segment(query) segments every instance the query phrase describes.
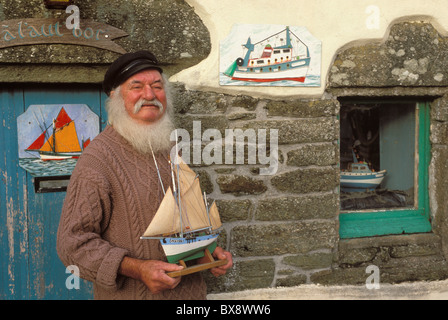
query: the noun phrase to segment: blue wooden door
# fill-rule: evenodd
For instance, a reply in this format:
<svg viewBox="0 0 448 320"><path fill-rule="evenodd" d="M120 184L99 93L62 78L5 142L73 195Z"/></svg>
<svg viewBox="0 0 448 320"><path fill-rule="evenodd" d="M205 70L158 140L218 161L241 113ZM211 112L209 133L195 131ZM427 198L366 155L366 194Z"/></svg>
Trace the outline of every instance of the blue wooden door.
<svg viewBox="0 0 448 320"><path fill-rule="evenodd" d="M7 86L3 85L0 89L0 112L2 124L0 128L1 153L0 168L1 185L0 214L0 299L90 299L92 295L91 283L83 280L79 280L79 287L73 286L76 282L58 258L56 250L56 237L62 205L65 197L65 192L35 193L33 177L19 165L18 153L17 118L32 104L85 104L100 117L100 131L104 128L106 122L104 114L104 102L106 97L97 86L71 85L56 85L26 86ZM67 286L66 282L71 277L71 285Z"/></svg>

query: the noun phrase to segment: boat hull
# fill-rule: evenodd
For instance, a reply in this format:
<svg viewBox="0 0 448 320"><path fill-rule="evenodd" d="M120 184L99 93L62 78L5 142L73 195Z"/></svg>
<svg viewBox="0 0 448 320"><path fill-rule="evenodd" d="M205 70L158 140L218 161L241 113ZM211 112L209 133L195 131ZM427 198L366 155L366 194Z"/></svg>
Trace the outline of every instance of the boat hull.
<svg viewBox="0 0 448 320"><path fill-rule="evenodd" d="M59 160L63 160L75 158L79 158L79 157L81 154L81 152L73 152L61 153L53 152L39 151L40 156L42 161Z"/></svg>
<svg viewBox="0 0 448 320"><path fill-rule="evenodd" d="M292 81L303 82L305 81L309 66L310 58L299 60L275 65L265 66L261 68L243 67L245 68L239 67L234 71L231 79L240 81L261 82L270 82L286 80Z"/></svg>
<svg viewBox="0 0 448 320"><path fill-rule="evenodd" d="M361 173L341 172L340 176L340 180L341 190L347 192L355 192L370 191L376 189L380 185L383 180L385 176L386 172L384 169L383 171L370 173Z"/></svg>
<svg viewBox="0 0 448 320"><path fill-rule="evenodd" d="M204 251L207 247L211 253L213 252L216 247L216 241L219 235L218 233L208 235L198 236L192 239L188 239L180 237L166 237L160 240L161 244L166 256L169 263L177 263L181 260L187 261L199 258L204 256Z"/></svg>

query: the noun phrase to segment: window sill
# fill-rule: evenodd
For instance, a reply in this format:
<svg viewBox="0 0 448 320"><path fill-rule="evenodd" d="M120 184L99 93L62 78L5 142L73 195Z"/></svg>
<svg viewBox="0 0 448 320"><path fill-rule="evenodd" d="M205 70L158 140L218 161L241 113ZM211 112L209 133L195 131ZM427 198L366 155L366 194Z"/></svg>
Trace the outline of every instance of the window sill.
<svg viewBox="0 0 448 320"><path fill-rule="evenodd" d="M339 234L341 239L377 236L402 234L421 233L431 232L432 228L429 220L424 214L422 210L408 209L402 209L404 210L399 210L379 212L344 212L339 215L340 227Z"/></svg>

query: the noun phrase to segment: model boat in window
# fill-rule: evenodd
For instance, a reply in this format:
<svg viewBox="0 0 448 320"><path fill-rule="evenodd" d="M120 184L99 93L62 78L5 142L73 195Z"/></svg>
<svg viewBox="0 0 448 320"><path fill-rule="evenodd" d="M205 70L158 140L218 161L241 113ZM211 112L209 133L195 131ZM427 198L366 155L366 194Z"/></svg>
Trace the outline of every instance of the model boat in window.
<svg viewBox="0 0 448 320"><path fill-rule="evenodd" d="M355 152L352 151L353 157L353 162L348 164L347 169L340 172L340 184L342 191L347 192L357 192L370 191L376 189L380 185L384 178L386 174L386 170L382 170L377 172L370 168L369 164L367 162L358 160L356 156Z"/></svg>

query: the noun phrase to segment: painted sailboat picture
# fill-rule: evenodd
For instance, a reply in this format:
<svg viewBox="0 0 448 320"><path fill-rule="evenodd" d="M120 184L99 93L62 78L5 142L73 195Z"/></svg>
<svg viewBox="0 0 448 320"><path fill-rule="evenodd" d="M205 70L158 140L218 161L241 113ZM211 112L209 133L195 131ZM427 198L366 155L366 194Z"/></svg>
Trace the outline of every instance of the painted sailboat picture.
<svg viewBox="0 0 448 320"><path fill-rule="evenodd" d="M205 193L202 193L198 177L179 156L177 160L171 163L172 173L172 187L168 187L159 208L151 222L140 239L159 239L169 263L178 263L183 264L187 261L198 259L208 253L212 254L217 245L217 241L222 225L217 207L215 201L210 205L208 205Z"/></svg>
<svg viewBox="0 0 448 320"><path fill-rule="evenodd" d="M94 137L99 133L99 118L85 105L31 105L24 114L18 117L17 121L18 125L19 165L28 171L34 176L70 175L76 163L76 160Z"/></svg>
<svg viewBox="0 0 448 320"><path fill-rule="evenodd" d="M64 108L62 107L57 117L52 121L52 134L47 137L48 127L25 151L37 151L43 161L56 160L61 160L73 158L77 158L81 155L82 151L90 142L89 137L86 141L82 141L82 148L79 141L74 121L70 118Z"/></svg>
<svg viewBox="0 0 448 320"><path fill-rule="evenodd" d="M283 86L320 86L321 42L316 39L303 27L296 27L268 25L236 25L227 39L221 43L220 81L220 85L260 85ZM239 54L236 49L239 42L243 49ZM247 39L241 44L243 34Z"/></svg>

